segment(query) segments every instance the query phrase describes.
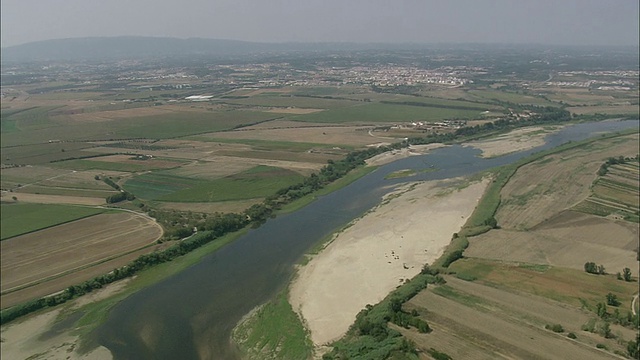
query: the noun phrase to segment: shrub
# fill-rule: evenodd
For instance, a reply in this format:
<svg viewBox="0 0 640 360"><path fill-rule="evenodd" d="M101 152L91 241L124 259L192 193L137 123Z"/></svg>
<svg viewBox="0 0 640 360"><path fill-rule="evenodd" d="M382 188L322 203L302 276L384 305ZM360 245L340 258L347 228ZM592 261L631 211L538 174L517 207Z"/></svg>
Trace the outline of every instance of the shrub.
<svg viewBox="0 0 640 360"><path fill-rule="evenodd" d="M576 339L577 337L575 333L571 332L569 333L568 333L567 337L572 339Z"/></svg>
<svg viewBox="0 0 640 360"><path fill-rule="evenodd" d="M559 324L555 324L551 325L547 324L545 327L545 329L547 329L557 333L561 333L564 332L563 326Z"/></svg>

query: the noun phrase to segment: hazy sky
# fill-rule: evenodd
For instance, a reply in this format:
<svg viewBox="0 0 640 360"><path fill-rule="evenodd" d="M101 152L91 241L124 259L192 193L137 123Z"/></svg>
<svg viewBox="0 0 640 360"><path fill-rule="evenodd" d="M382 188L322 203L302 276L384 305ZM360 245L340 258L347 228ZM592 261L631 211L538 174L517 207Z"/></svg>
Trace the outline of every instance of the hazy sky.
<svg viewBox="0 0 640 360"><path fill-rule="evenodd" d="M340 41L359 42L410 42L427 43L450 42L485 43L530 43L596 45L639 45L639 0L346 0L192 0L188 1L146 0L0 0L1 13L1 45L6 46L47 39L92 36L112 36L129 35L214 38L269 42L299 41L306 42Z"/></svg>

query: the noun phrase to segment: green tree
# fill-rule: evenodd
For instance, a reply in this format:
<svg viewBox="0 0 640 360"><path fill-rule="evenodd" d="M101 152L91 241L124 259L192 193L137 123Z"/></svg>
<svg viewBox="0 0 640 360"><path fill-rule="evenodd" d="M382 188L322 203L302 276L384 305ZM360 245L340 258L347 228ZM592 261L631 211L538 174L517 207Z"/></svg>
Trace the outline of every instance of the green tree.
<svg viewBox="0 0 640 360"><path fill-rule="evenodd" d="M616 307L620 305L620 301L618 300L616 295L610 292L606 295L607 305L613 306L617 306Z"/></svg>
<svg viewBox="0 0 640 360"><path fill-rule="evenodd" d="M628 268L624 268L623 271L623 276L624 280L628 282L632 281L631 270Z"/></svg>

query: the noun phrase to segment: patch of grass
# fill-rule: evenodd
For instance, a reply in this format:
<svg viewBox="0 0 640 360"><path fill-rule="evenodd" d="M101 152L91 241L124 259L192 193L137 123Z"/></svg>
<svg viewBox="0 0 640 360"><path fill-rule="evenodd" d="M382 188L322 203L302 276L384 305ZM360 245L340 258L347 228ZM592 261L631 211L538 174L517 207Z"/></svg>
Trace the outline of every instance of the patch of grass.
<svg viewBox="0 0 640 360"><path fill-rule="evenodd" d="M469 307L480 310L486 309L481 305L487 305L486 300L476 296L468 294L462 293L454 289L447 285L439 285L439 286L431 288L432 292L448 299L452 300Z"/></svg>
<svg viewBox="0 0 640 360"><path fill-rule="evenodd" d="M305 178L294 171L274 167L262 166L258 166L241 173L207 182L203 183L159 197L157 200L165 201L186 202L210 202L249 199L265 197L272 195L279 190L298 183Z"/></svg>
<svg viewBox="0 0 640 360"><path fill-rule="evenodd" d="M257 139L230 139L202 136L191 136L186 138L188 139L198 141L250 145L253 150L268 151L306 152L312 149L329 149L333 148L333 145L322 144L318 143L284 141L259 140ZM351 145L337 144L335 145L345 149L351 150L355 148Z"/></svg>
<svg viewBox="0 0 640 360"><path fill-rule="evenodd" d="M538 264L533 264L523 263L518 265L518 267L538 272L543 273L552 268L548 265Z"/></svg>
<svg viewBox="0 0 640 360"><path fill-rule="evenodd" d="M312 354L313 345L299 317L293 310L287 299L287 292L281 292L271 301L259 308L237 327L233 333L233 339L240 347L247 359L308 359Z"/></svg>
<svg viewBox="0 0 640 360"><path fill-rule="evenodd" d="M360 105L347 107L309 114L296 116L291 118L292 120L308 122L331 123L369 123L384 122L382 123L421 121L437 121L445 119L470 119L479 116L480 111L476 110L452 109L429 107L373 103L367 103Z"/></svg>
<svg viewBox="0 0 640 360"><path fill-rule="evenodd" d="M0 209L2 213L0 220L0 240L4 240L13 237L64 223L99 214L106 210L85 207L75 206L44 204L26 204L16 203L14 204L1 204Z"/></svg>
<svg viewBox="0 0 640 360"><path fill-rule="evenodd" d="M140 161L140 163L124 163L94 160L80 159L75 160L71 160L50 164L53 166L58 168L78 170L80 171L89 170L122 171L120 172L136 172L152 170L160 168L166 168L165 166L159 167L153 165L153 162ZM176 166L180 165L176 162Z"/></svg>
<svg viewBox="0 0 640 360"><path fill-rule="evenodd" d="M204 180L196 179L169 174L165 172L154 172L137 176L125 182L124 189L143 199L154 200L174 193L178 191L194 187L206 183Z"/></svg>
<svg viewBox="0 0 640 360"><path fill-rule="evenodd" d="M399 170L391 173L385 176L385 179L392 179L408 177L416 175L418 173L414 170L410 169L406 169L404 170Z"/></svg>

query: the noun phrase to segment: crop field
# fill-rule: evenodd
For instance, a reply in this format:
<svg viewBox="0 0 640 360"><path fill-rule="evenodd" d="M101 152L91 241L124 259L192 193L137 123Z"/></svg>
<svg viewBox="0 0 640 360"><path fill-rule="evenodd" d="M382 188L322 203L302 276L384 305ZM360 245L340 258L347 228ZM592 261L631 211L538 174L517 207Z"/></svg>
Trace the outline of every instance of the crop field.
<svg viewBox="0 0 640 360"><path fill-rule="evenodd" d="M423 291L404 305L405 312L415 310L431 325L433 332L426 334L420 334L416 331L395 327L406 337L415 342L419 349L425 353L431 348L447 354L453 358L478 359L518 358L581 359L611 359L613 354L596 349L596 344L605 344L610 351L625 351L624 346L618 344L615 339L605 339L595 334L581 331L581 326L592 318L589 313L576 308L569 308L561 303L532 294L502 289L480 283L464 281L446 276L447 284L433 287ZM633 330L617 327L613 330L619 332L625 340L634 336ZM548 324L560 324L563 328L559 334L544 328ZM566 335L570 332L577 334L576 339L569 339Z"/></svg>
<svg viewBox="0 0 640 360"><path fill-rule="evenodd" d="M106 140L116 138L150 138L154 139L171 138L214 131L226 130L278 117L278 114L250 111L236 111L228 109L223 111L200 111L168 112L164 114L150 115L111 119L107 121L90 121L80 122L69 126L67 118L59 116L54 117L50 116L51 107L39 107L9 116L5 127L7 131L2 130L1 137L3 147L39 143L45 143L51 140ZM95 118L100 113L91 113ZM140 113L145 114L144 109Z"/></svg>
<svg viewBox="0 0 640 360"><path fill-rule="evenodd" d="M38 287L45 291L35 296L42 296L65 288L70 285L59 281L60 277L73 273L85 279L74 278L76 283L96 276L85 273L85 269L136 251L153 243L162 235L162 229L152 219L136 214L120 212L97 215L2 241L1 262L1 271L2 308L11 305L5 301L4 297L23 290L28 294L38 293ZM29 299L22 297L21 302Z"/></svg>
<svg viewBox="0 0 640 360"><path fill-rule="evenodd" d="M312 114L295 116L291 117L292 120L308 122L333 123L341 124L346 123L363 123L367 124L376 123L405 123L415 121L428 121L432 122L447 119L472 119L480 116L481 111L477 110L452 109L436 107L430 107L374 103L366 104L329 110Z"/></svg>
<svg viewBox="0 0 640 360"><path fill-rule="evenodd" d="M237 200L241 200L266 197L273 194L278 190L302 182L303 176L290 170L265 166L257 166L253 168L238 174L196 185L192 187L176 191L170 194L160 196L157 200L165 201L188 202L211 202Z"/></svg>
<svg viewBox="0 0 640 360"><path fill-rule="evenodd" d="M602 114L625 115L631 115L637 117L640 112L639 106L636 104L627 104L623 105L596 105L592 106L572 107L568 107L567 110L577 114L595 114L597 113Z"/></svg>
<svg viewBox="0 0 640 360"><path fill-rule="evenodd" d="M286 127L276 128L252 128L235 131L208 134L203 137L198 135L197 139L210 139L207 141L214 141L218 140L229 141L233 140L259 148L274 150L305 151L319 147L336 146L344 148L351 148L355 146L363 146L378 142L381 140L369 133L370 128L365 128L358 126L323 126L303 127L301 123L293 123Z"/></svg>
<svg viewBox="0 0 640 360"><path fill-rule="evenodd" d="M273 108L285 108L289 107L298 108L325 109L331 109L354 106L359 104L359 102L347 100L331 99L320 98L301 96L295 96L285 95L287 96L275 95L266 96L253 96L249 98L237 99L225 99L225 102L230 104L259 106Z"/></svg>
<svg viewBox="0 0 640 360"><path fill-rule="evenodd" d="M90 149L96 145L85 142L53 142L51 143L44 143L6 147L2 147L2 162L23 165L45 165L53 161L58 161L71 158L83 156L88 154L82 150ZM8 145L3 142L3 146Z"/></svg>
<svg viewBox="0 0 640 360"><path fill-rule="evenodd" d="M493 100L497 101L514 103L519 104L525 104L547 106L558 106L554 103L542 98L533 96L494 90L470 90L467 92L477 100L482 101Z"/></svg>
<svg viewBox="0 0 640 360"><path fill-rule="evenodd" d="M1 204L0 207L2 214L0 230L1 235L0 239L3 240L23 234L32 232L79 219L92 216L104 212L104 209L100 209L84 207L59 205L31 204L16 203L12 204Z"/></svg>
<svg viewBox="0 0 640 360"><path fill-rule="evenodd" d="M130 179L125 182L124 188L138 197L149 200L158 199L166 195L168 195L180 190L191 188L205 183L205 181L186 177L173 175L165 172L157 172L153 173L149 173L137 176Z"/></svg>
<svg viewBox="0 0 640 360"><path fill-rule="evenodd" d="M462 281L466 284L480 284L510 292L520 293L526 296L538 296L565 304L570 308L590 311L594 311L598 302L604 302L607 293L615 294L622 304L617 307L622 315L631 310L632 297L637 293L637 282L628 282L617 280L615 274L603 275L597 275L586 273L583 268L581 270L519 262L498 261L478 258L466 258L455 262L450 266L450 270L455 273L457 277L472 281ZM637 279L635 273L633 278Z"/></svg>
<svg viewBox="0 0 640 360"><path fill-rule="evenodd" d="M502 228L519 230L530 229L534 226L587 198L590 194L590 186L596 177L596 173L603 162L609 157L616 157L620 155L633 156L637 155L638 134L599 141L583 147L570 150L562 153L549 156L520 168L501 191L501 205L496 214L497 221Z"/></svg>
<svg viewBox="0 0 640 360"><path fill-rule="evenodd" d="M126 172L134 172L154 170L171 168L180 166L182 162L173 160L161 159L156 158L140 160L131 155L112 155L110 156L101 156L96 158L71 160L61 162L57 162L50 165L58 168L80 170L100 170Z"/></svg>
<svg viewBox="0 0 640 360"><path fill-rule="evenodd" d="M608 272L621 272L623 268L637 268L636 254L635 250L638 246L637 240L640 235L637 226L630 223L618 222L592 215L569 211L565 211L527 231L521 231L502 229L496 229L484 234L469 239L470 245L465 252L466 256L481 258L558 266L581 270L586 262L592 261L604 265Z"/></svg>

